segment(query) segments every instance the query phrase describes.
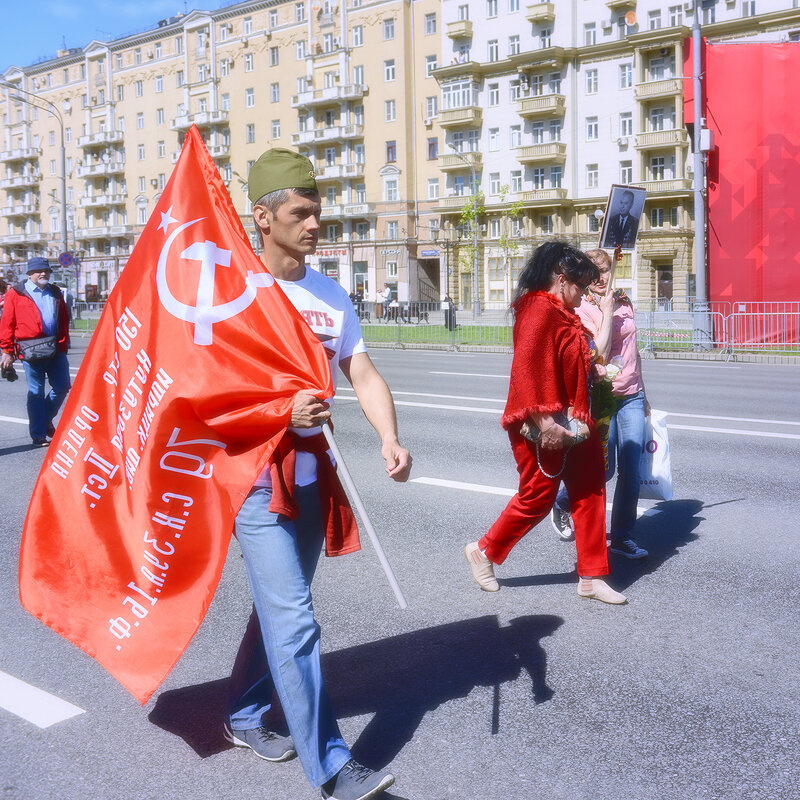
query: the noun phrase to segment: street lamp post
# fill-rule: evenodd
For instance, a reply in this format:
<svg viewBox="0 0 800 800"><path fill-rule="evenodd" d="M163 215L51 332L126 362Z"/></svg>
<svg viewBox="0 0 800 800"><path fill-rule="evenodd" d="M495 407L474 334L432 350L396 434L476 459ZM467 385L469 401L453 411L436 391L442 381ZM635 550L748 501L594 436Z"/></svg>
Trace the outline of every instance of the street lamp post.
<svg viewBox="0 0 800 800"><path fill-rule="evenodd" d="M466 164L470 170L472 181L473 213L472 227L473 239L473 264L472 268L473 278L473 317L478 318L481 313L479 294L478 267L478 240L477 207L478 185L476 170L471 162L462 155L451 142L449 146L458 158Z"/></svg>
<svg viewBox="0 0 800 800"><path fill-rule="evenodd" d="M61 198L61 252L68 252L67 227L65 138L64 129L64 122L61 113L54 103L38 95L23 89L7 81L0 81L0 85L7 89L11 89L14 93L9 95L10 99L28 104L46 111L56 118L60 129L60 176Z"/></svg>

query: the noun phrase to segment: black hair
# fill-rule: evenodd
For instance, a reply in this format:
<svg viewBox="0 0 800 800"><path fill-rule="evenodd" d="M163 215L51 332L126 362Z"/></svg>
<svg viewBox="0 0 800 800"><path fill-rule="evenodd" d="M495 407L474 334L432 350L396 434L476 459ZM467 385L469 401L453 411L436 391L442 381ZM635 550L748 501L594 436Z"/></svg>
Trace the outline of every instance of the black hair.
<svg viewBox="0 0 800 800"><path fill-rule="evenodd" d="M583 252L564 241L555 240L545 242L535 250L521 273L511 304L513 310L527 292L548 291L557 275L561 274L568 280L582 287L586 287L599 279L599 269Z"/></svg>

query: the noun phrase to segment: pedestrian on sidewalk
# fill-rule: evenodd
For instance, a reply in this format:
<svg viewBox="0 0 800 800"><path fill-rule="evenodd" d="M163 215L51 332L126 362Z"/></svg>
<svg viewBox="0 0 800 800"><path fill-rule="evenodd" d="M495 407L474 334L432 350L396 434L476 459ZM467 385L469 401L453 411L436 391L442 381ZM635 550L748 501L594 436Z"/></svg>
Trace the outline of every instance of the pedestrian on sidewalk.
<svg viewBox="0 0 800 800"><path fill-rule="evenodd" d="M243 555L255 606L233 667L225 735L234 745L250 748L262 759L279 763L297 754L309 782L330 800L366 800L382 793L395 779L388 771L374 771L355 762L339 730L320 668L320 628L315 619L310 588L324 540L328 556L353 552L360 547L354 517L335 473L329 448L319 426L329 420L331 399L324 401L305 391L296 395L290 427L265 470L257 480L236 517L235 530ZM407 481L412 459L398 441L395 407L389 389L367 354L356 313L347 293L339 284L307 266L304 259L315 252L319 233L320 198L311 161L293 151L277 148L266 151L249 171L248 185L254 220L263 245L262 261L326 348L335 385L339 369L351 383L364 412L381 439L387 475L395 481ZM276 692L290 733L289 738L267 728L266 716Z"/></svg>
<svg viewBox="0 0 800 800"><path fill-rule="evenodd" d="M31 440L34 447L46 447L55 433L53 421L71 386L67 353L69 346L69 319L67 307L60 289L49 282L52 270L45 258L35 257L27 262L27 279L11 286L5 294L2 317L0 317L0 367L5 370L11 367L15 359L21 359L28 383L27 408ZM45 395L46 381L50 383L51 391Z"/></svg>
<svg viewBox="0 0 800 800"><path fill-rule="evenodd" d="M648 551L639 546L633 537L640 489L639 464L645 437L645 419L650 413L643 382L634 311L631 301L623 289L613 290L613 262L606 250L594 249L585 253L599 269L599 278L592 285L577 310L578 315L587 329L592 333L598 352L613 374L612 391L616 405L609 424L607 451L606 482L617 472L610 527L610 552L630 559L647 558ZM561 485L551 516L552 525L563 540L570 540L573 535L571 507L567 486Z"/></svg>
<svg viewBox="0 0 800 800"><path fill-rule="evenodd" d="M627 599L601 579L609 573L606 541L604 463L601 444L591 416L590 400L591 354L588 335L575 311L590 284L598 279L598 268L580 251L561 241L549 241L537 248L521 274L512 304L514 353L507 402L501 423L508 433L520 478L518 491L485 536L465 547L465 555L478 585L486 591L499 591L493 565L502 564L516 543L551 512L561 479L566 483L572 500L577 549L578 595L613 604L625 603ZM569 418L585 424L588 438L576 444L576 434L567 429Z"/></svg>

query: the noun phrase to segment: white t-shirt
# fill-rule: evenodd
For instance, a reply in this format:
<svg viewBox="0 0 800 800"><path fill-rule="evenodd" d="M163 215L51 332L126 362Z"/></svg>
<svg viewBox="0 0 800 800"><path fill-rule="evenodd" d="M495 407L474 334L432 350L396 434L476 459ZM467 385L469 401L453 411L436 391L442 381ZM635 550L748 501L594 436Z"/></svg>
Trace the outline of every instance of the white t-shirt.
<svg viewBox="0 0 800 800"><path fill-rule="evenodd" d="M291 302L305 319L324 347L329 359L334 389L337 385L340 361L366 351L359 322L353 305L345 289L333 280L306 265L304 277L297 281L275 280ZM295 482L298 486L308 485L316 480L316 457L312 454L298 451L296 455ZM302 438L317 435L320 431L319 427L301 429L293 428L288 429ZM271 486L268 468L256 480L255 486ZM334 398L329 398L325 401L332 406ZM334 460L329 450L328 455Z"/></svg>

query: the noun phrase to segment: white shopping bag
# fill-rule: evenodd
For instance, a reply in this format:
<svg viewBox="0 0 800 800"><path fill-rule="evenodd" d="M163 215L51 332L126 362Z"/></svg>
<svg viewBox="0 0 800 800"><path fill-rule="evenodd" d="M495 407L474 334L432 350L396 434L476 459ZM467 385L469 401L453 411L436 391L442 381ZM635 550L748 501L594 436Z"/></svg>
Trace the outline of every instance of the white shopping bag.
<svg viewBox="0 0 800 800"><path fill-rule="evenodd" d="M670 461L670 449L666 421L667 413L651 409L651 413L646 419L644 447L641 454L639 471L640 485L640 499L671 500L673 496L673 488Z"/></svg>

